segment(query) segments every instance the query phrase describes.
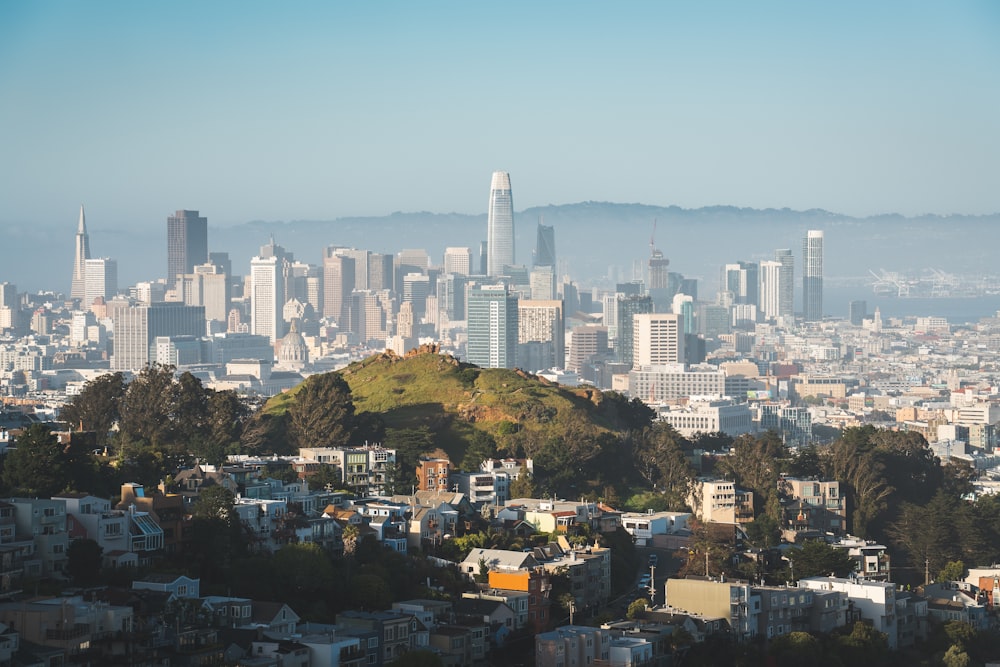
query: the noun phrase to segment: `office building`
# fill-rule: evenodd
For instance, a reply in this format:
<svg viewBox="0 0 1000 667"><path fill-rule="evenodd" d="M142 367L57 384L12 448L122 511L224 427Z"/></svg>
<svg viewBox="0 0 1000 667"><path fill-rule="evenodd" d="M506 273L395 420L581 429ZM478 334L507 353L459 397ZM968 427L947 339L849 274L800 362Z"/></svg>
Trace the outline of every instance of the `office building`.
<svg viewBox="0 0 1000 667"><path fill-rule="evenodd" d="M794 318L794 258L790 249L775 249L774 254L774 260L781 263L781 268L779 272L779 277L778 317L785 318Z"/></svg>
<svg viewBox="0 0 1000 667"><path fill-rule="evenodd" d="M379 290L394 289L395 280L394 259L393 255L373 253L368 258L368 268L369 272L368 281L368 288L374 290Z"/></svg>
<svg viewBox="0 0 1000 667"><path fill-rule="evenodd" d="M680 315L664 313L646 313L633 315L633 352L632 365L638 367L685 363L684 347L684 334Z"/></svg>
<svg viewBox="0 0 1000 667"><path fill-rule="evenodd" d="M443 265L444 273L449 274L455 274L467 276L471 273L472 265L472 252L470 248L466 247L449 247L445 249Z"/></svg>
<svg viewBox="0 0 1000 667"><path fill-rule="evenodd" d="M111 371L139 371L156 359L156 337L192 336L201 337L205 331L205 309L200 306L188 306L174 301L150 304L131 305L113 309L112 315L114 339Z"/></svg>
<svg viewBox="0 0 1000 667"><path fill-rule="evenodd" d="M87 309L93 304L95 299L99 297L106 301L116 295L118 290L117 283L117 262L109 258L85 259L85 288L82 306Z"/></svg>
<svg viewBox="0 0 1000 667"><path fill-rule="evenodd" d="M172 289L177 276L194 272L194 266L206 263L208 259L207 218L199 216L199 211L179 210L167 219L167 243L168 247L167 270L167 284Z"/></svg>
<svg viewBox="0 0 1000 667"><path fill-rule="evenodd" d="M651 297L647 296L630 296L628 297L616 297L616 311L617 326L614 346L615 352L615 361L631 365L633 361L634 329L633 315L652 313L653 305Z"/></svg>
<svg viewBox="0 0 1000 667"><path fill-rule="evenodd" d="M378 292L371 290L355 290L350 297L351 305L350 330L358 335L358 339L363 342L374 341L384 341L387 335L387 319L382 296Z"/></svg>
<svg viewBox="0 0 1000 667"><path fill-rule="evenodd" d="M519 300L518 305L518 364L522 369L532 372L554 368L565 368L565 329L563 317L563 302L556 300Z"/></svg>
<svg viewBox="0 0 1000 667"><path fill-rule="evenodd" d="M180 300L187 305L205 307L207 320L221 323L226 321L231 307L231 284L228 277L219 265L209 262L195 267L194 273L181 275L177 281L177 290Z"/></svg>
<svg viewBox="0 0 1000 667"><path fill-rule="evenodd" d="M510 180L508 172L496 171L492 176L488 212L487 245L487 275L492 276L504 275L505 267L515 265L513 204Z"/></svg>
<svg viewBox="0 0 1000 667"><path fill-rule="evenodd" d="M411 273L406 274L403 278L402 293L402 302L407 302L412 304L415 319L419 321L425 316L427 307L427 299L430 294L430 278L426 275L422 273Z"/></svg>
<svg viewBox="0 0 1000 667"><path fill-rule="evenodd" d="M436 293L438 305L438 330L441 331L441 324L446 321L451 322L462 321L466 319L466 287L467 279L465 275L461 274L445 273L437 277L436 284Z"/></svg>
<svg viewBox="0 0 1000 667"><path fill-rule="evenodd" d="M533 267L550 267L555 273L556 265L556 254L554 228L543 224L539 220L537 231L536 246L533 255Z"/></svg>
<svg viewBox="0 0 1000 667"><path fill-rule="evenodd" d="M85 284L86 260L90 258L89 239L86 228L84 208L81 204L75 243L75 251L70 298L85 301Z"/></svg>
<svg viewBox="0 0 1000 667"><path fill-rule="evenodd" d="M864 300L855 300L850 302L849 307L849 320L852 325L857 326L861 326L867 315L867 302Z"/></svg>
<svg viewBox="0 0 1000 667"><path fill-rule="evenodd" d="M285 323L281 315L284 304L285 285L284 280L283 259L277 256L264 257L258 256L251 259L251 271L249 279L250 303L250 333L267 337L273 344L285 335Z"/></svg>
<svg viewBox="0 0 1000 667"><path fill-rule="evenodd" d="M668 312L671 301L677 289L670 277L669 266L669 261L660 250L653 248L648 263L647 279L648 283L648 293L653 302L653 312Z"/></svg>
<svg viewBox="0 0 1000 667"><path fill-rule="evenodd" d="M630 396L651 404L673 401L694 396L719 396L725 393L725 372L713 367L687 367L683 364L670 364L659 366L637 367L628 372L628 392Z"/></svg>
<svg viewBox="0 0 1000 667"><path fill-rule="evenodd" d="M757 263L740 261L736 263L724 265L722 273L721 290L731 292L733 296L733 303L758 305L759 277L759 268Z"/></svg>
<svg viewBox="0 0 1000 667"><path fill-rule="evenodd" d="M349 326L350 295L355 287L355 262L353 258L343 255L337 254L337 248L331 247L326 249L323 260L323 283L324 297L322 314L325 318L335 321L340 328L346 330Z"/></svg>
<svg viewBox="0 0 1000 667"><path fill-rule="evenodd" d="M529 274L530 298L534 300L553 300L556 296L555 276L552 267L546 266L541 266L534 268Z"/></svg>
<svg viewBox="0 0 1000 667"><path fill-rule="evenodd" d="M507 287L503 284L476 286L469 291L467 306L468 336L467 345L467 357L469 362L484 368L514 368L516 364L516 351L519 332L518 323L518 299L508 291Z"/></svg>
<svg viewBox="0 0 1000 667"><path fill-rule="evenodd" d="M783 266L781 261L761 261L760 266L759 311L765 321L776 321L779 317L783 284L782 280Z"/></svg>
<svg viewBox="0 0 1000 667"><path fill-rule="evenodd" d="M804 260L803 275L803 316L805 321L821 321L823 316L823 254L824 232L820 230L809 230L803 242L803 256Z"/></svg>

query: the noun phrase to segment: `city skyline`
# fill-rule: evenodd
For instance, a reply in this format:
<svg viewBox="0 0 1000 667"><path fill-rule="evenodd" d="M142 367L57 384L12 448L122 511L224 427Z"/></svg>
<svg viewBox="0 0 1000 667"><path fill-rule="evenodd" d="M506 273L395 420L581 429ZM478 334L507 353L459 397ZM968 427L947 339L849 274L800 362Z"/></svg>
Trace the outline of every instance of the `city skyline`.
<svg viewBox="0 0 1000 667"><path fill-rule="evenodd" d="M98 4L8 2L0 8L0 78L12 103L0 107L0 129L8 158L0 168L1 226L58 225L81 200L100 213L93 230L153 226L178 205L200 208L222 227L253 220L311 220L387 214L392 211L482 212L481 175L499 164L518 176L518 201L525 207L590 200L660 205L819 208L849 215L998 212L995 176L1000 170L1000 129L993 120L1000 96L992 82L1000 62L1000 6L971 0L942 6L895 2L809 7L780 2L697 5L639 3L625 7L583 3L572 12L513 1L499 15L480 7L316 5L287 9L180 2L154 8L119 2ZM525 46L504 50L512 34Z"/></svg>

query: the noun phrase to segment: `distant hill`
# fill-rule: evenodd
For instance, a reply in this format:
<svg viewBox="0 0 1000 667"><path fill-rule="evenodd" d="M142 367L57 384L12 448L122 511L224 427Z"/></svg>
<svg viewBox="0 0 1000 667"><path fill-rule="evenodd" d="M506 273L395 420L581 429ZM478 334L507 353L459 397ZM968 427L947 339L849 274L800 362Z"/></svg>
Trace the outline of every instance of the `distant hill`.
<svg viewBox="0 0 1000 667"><path fill-rule="evenodd" d="M826 230L825 267L827 277L866 276L869 268L903 272L930 266L954 273L996 272L992 249L1000 245L1000 214L903 217L896 215L855 218L822 210L758 209L721 206L686 209L678 207L592 201L530 208L515 213L516 261L530 266L539 219L555 228L557 256L563 269L582 284L591 285L642 274L655 224L655 244L670 261L670 269L701 280L705 295L715 292L721 265L732 261L770 259L775 248L791 248L800 271L802 238L807 228ZM319 265L323 246L334 244L364 248L375 252L394 253L407 248L426 248L433 262L440 262L446 246L468 246L478 255L479 244L486 236L486 214L398 212L383 216L342 218L328 221L255 221L227 228L212 227L212 212L205 212L209 218L209 249L229 253L234 272L247 274L250 260L271 237L302 261ZM0 280L17 283L20 289L46 288L68 290L76 219L55 230L38 226L4 225L0 230L7 242L0 250L3 265ZM93 229L90 236L93 255L117 258L121 285L162 276L167 268L164 229L136 227L125 230Z"/></svg>
<svg viewBox="0 0 1000 667"><path fill-rule="evenodd" d="M569 432L611 433L618 428L619 417L615 401L607 401L605 394L592 388L570 389L551 384L539 378L517 371L502 369L482 369L430 350L401 357L390 353L373 356L339 371L350 386L357 413L377 413L389 429L412 429L427 427L433 434L436 446L446 451L454 462L461 462L466 446L477 430L494 437L500 446L522 446L528 449ZM281 414L295 399L296 389L270 399L264 410L272 414Z"/></svg>

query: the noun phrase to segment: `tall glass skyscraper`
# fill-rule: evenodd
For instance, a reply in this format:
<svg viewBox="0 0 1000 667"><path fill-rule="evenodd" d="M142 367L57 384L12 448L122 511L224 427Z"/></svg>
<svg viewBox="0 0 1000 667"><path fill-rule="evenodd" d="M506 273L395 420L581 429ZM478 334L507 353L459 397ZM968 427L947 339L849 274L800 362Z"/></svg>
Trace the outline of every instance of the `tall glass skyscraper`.
<svg viewBox="0 0 1000 667"><path fill-rule="evenodd" d="M208 262L207 218L199 216L199 211L179 210L167 219L168 253L167 282L168 289L173 289L175 280L179 275L192 274L195 266Z"/></svg>
<svg viewBox="0 0 1000 667"><path fill-rule="evenodd" d="M539 221L537 232L536 248L534 253L533 264L534 267L546 266L552 267L555 272L556 262L555 239L554 228L543 224Z"/></svg>
<svg viewBox="0 0 1000 667"><path fill-rule="evenodd" d="M803 274L803 316L805 321L821 321L823 316L823 245L824 233L820 230L809 230L803 242L804 269Z"/></svg>
<svg viewBox="0 0 1000 667"><path fill-rule="evenodd" d="M467 358L469 362L483 368L514 368L516 363L516 351L519 332L518 319L518 299L503 285L480 285L469 291L467 309L468 338L467 343Z"/></svg>
<svg viewBox="0 0 1000 667"><path fill-rule="evenodd" d="M492 176L488 213L487 246L487 275L492 276L503 275L504 267L515 263L513 206L509 173L496 170Z"/></svg>

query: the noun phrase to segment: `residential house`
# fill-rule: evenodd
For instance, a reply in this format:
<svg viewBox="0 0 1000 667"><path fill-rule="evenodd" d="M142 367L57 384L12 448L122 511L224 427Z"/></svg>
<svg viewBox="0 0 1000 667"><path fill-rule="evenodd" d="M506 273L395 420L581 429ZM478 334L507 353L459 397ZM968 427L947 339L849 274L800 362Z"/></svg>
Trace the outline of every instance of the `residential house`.
<svg viewBox="0 0 1000 667"><path fill-rule="evenodd" d="M704 523L746 524L754 521L753 492L737 488L734 482L723 480L697 479L693 485L687 501L695 516Z"/></svg>
<svg viewBox="0 0 1000 667"><path fill-rule="evenodd" d="M571 625L567 625L548 632L538 634L535 638L535 667L579 667L610 662L610 646L612 637L610 631L598 628Z"/></svg>
<svg viewBox="0 0 1000 667"><path fill-rule="evenodd" d="M645 513L626 512L621 514L621 524L625 531L632 535L637 546L657 546L663 548L676 548L687 545L690 536L689 521L692 515L684 512L654 512L650 510Z"/></svg>
<svg viewBox="0 0 1000 667"><path fill-rule="evenodd" d="M170 600L177 599L196 599L200 597L200 579L192 578L182 575L159 573L149 573L134 580L132 584L132 590L149 590L167 593Z"/></svg>
<svg viewBox="0 0 1000 667"><path fill-rule="evenodd" d="M336 627L345 634L372 633L368 638L368 664L381 667L414 648L419 626L416 618L412 615L396 611L365 612L352 610L339 613L336 618Z"/></svg>
<svg viewBox="0 0 1000 667"><path fill-rule="evenodd" d="M139 483L124 483L121 488L121 497L115 509L128 511L141 516L148 516L160 529L160 548L166 554L180 553L186 549L192 538L192 521L190 513L186 510L183 499L179 494L166 492L163 485L154 490L147 490ZM147 546L152 546L156 540L155 536L147 541L144 532L152 529L144 519L141 526L130 525L130 534L137 551L145 551Z"/></svg>
<svg viewBox="0 0 1000 667"><path fill-rule="evenodd" d="M853 578L823 577L813 577L798 580L799 587L814 590L836 591L846 593L850 603L863 620L872 623L874 629L887 635L889 648L894 651L899 647L896 617L896 586L892 583Z"/></svg>
<svg viewBox="0 0 1000 667"><path fill-rule="evenodd" d="M781 507L782 513L782 528L792 534L784 538L790 542L795 542L794 535L804 531L812 531L822 535L829 533L840 535L845 532L847 514L845 500L840 491L839 481L823 481L783 476L778 483L778 489L782 497Z"/></svg>
<svg viewBox="0 0 1000 667"><path fill-rule="evenodd" d="M416 472L418 483L418 489L424 491L446 491L450 488L449 479L451 472L451 461L447 458L434 458L422 457L417 461Z"/></svg>
<svg viewBox="0 0 1000 667"><path fill-rule="evenodd" d="M60 500L46 499L13 498L8 501L12 506L17 536L32 537L34 543L33 560L38 563L25 562L25 567L45 576L64 573L67 560L66 552L69 545L69 534L67 528L66 503Z"/></svg>
<svg viewBox="0 0 1000 667"><path fill-rule="evenodd" d="M105 566L111 567L132 566L138 565L138 554L131 551L131 518L125 510L112 510L110 500L83 493L65 493L52 498L65 502L67 514L67 528L71 540L84 538L93 540L101 547Z"/></svg>
<svg viewBox="0 0 1000 667"><path fill-rule="evenodd" d="M234 478L226 471L206 464L197 464L193 468L181 470L174 476L174 486L188 507L192 506L197 500L201 491L212 486L220 486L228 490L235 495L239 492L238 485Z"/></svg>

